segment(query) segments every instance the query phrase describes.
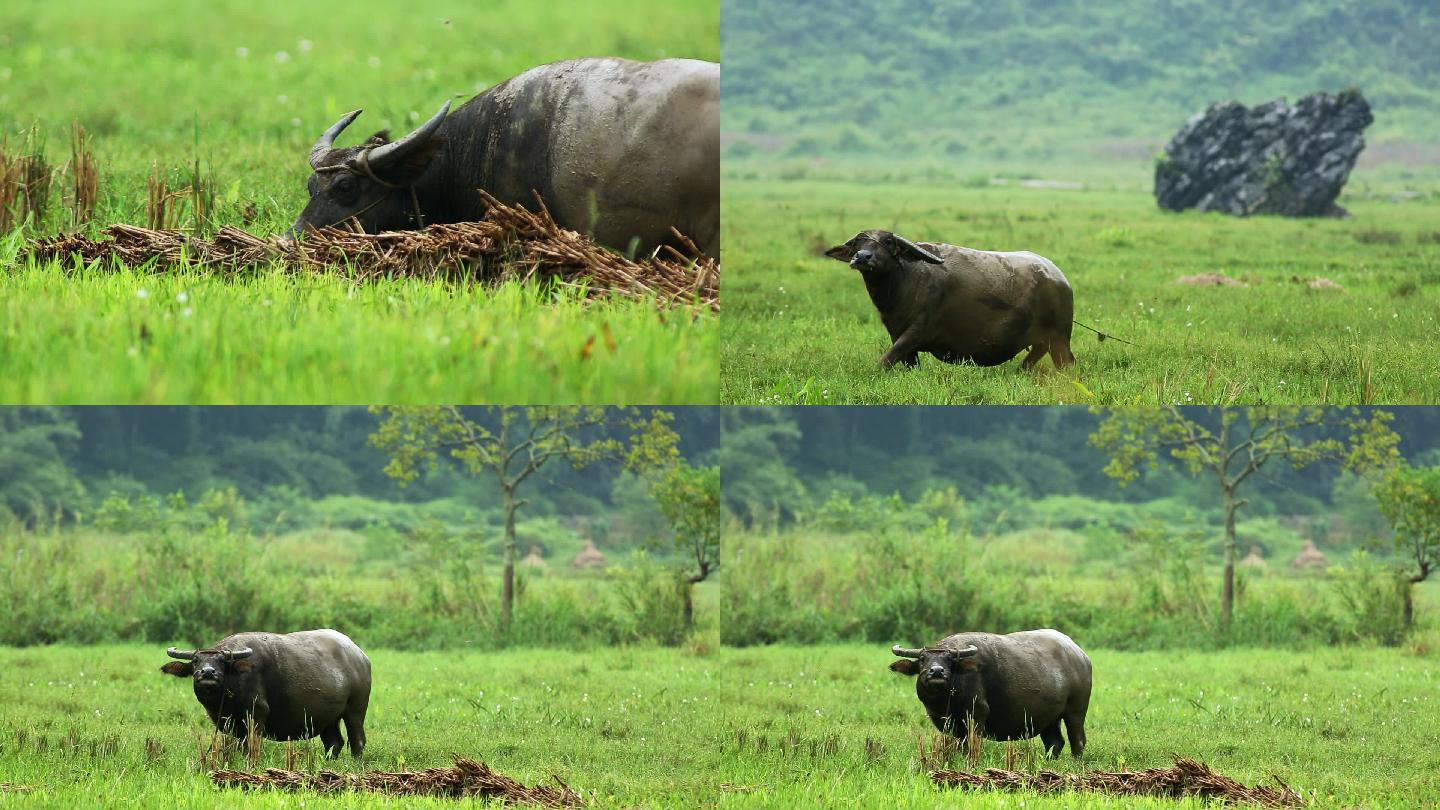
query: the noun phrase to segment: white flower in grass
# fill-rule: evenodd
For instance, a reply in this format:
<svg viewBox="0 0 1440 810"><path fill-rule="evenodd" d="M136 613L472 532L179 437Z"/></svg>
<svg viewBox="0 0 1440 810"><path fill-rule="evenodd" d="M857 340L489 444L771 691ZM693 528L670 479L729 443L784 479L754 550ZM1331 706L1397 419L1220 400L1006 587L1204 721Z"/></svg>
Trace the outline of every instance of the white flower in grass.
<svg viewBox="0 0 1440 810"><path fill-rule="evenodd" d="M379 68L381 64L381 59L377 56L371 56L368 60L369 66L373 68Z"/></svg>
<svg viewBox="0 0 1440 810"><path fill-rule="evenodd" d="M182 316L187 318L193 316L193 309L190 307L185 307L182 311Z"/></svg>
<svg viewBox="0 0 1440 810"><path fill-rule="evenodd" d="M235 48L235 54L237 58L244 59L248 58L249 54L249 49L243 46Z"/></svg>
<svg viewBox="0 0 1440 810"><path fill-rule="evenodd" d="M181 303L185 303L188 299L188 294L183 290L177 293L176 298L177 302Z"/></svg>
<svg viewBox="0 0 1440 810"><path fill-rule="evenodd" d="M313 42L307 39L301 39L298 43L298 49L302 52L309 52L313 47Z"/></svg>
<svg viewBox="0 0 1440 810"><path fill-rule="evenodd" d="M143 288L139 288L136 292L136 297L141 300L147 299L149 294L147 290Z"/></svg>
<svg viewBox="0 0 1440 810"><path fill-rule="evenodd" d="M291 55L286 51L277 51L274 56L275 61L283 63L289 61Z"/></svg>
<svg viewBox="0 0 1440 810"><path fill-rule="evenodd" d="M299 127L302 125L302 121L299 117L295 117L291 119L291 123L293 127Z"/></svg>

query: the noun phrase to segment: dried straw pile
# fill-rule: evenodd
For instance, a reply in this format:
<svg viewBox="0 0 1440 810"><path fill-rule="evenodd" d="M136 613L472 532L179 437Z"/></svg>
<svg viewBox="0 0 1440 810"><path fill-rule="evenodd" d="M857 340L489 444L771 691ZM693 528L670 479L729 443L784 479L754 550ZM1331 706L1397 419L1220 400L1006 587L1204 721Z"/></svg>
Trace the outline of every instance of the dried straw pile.
<svg viewBox="0 0 1440 810"><path fill-rule="evenodd" d="M667 246L643 261L631 261L600 247L577 232L559 228L541 203L539 213L503 204L485 194L490 207L483 221L429 226L420 230L365 234L337 228L325 229L298 242L284 243L275 238L265 239L233 227L223 227L212 240L199 239L174 230L153 230L119 223L104 229L107 237L95 241L79 234L62 234L33 241L26 252L38 260L81 258L87 261L112 258L133 266L155 259L158 270L178 266L199 266L224 272L282 263L292 269L316 273L332 272L336 266L349 267L356 277L415 276L496 283L509 280L554 279L559 286L586 286L590 300L610 296L640 298L649 295L669 304L719 309L719 266L717 260L705 258L689 239L675 232L686 253Z"/></svg>
<svg viewBox="0 0 1440 810"><path fill-rule="evenodd" d="M473 797L502 799L508 803L528 803L554 808L571 808L583 806L581 796L556 778L557 787L539 786L528 787L491 769L484 763L456 756L454 767L432 768L417 772L388 772L368 771L361 774L343 774L330 771L308 772L268 769L262 775L232 770L211 771L212 782L218 787L269 788L292 790L311 790L321 793L361 790L396 795L460 798Z"/></svg>
<svg viewBox="0 0 1440 810"><path fill-rule="evenodd" d="M1111 794L1179 798L1191 796L1257 804L1268 807L1298 807L1304 804L1303 796L1276 779L1278 787L1255 786L1249 787L1214 771L1205 764L1176 755L1174 767L1154 768L1138 772L1089 772L1082 774L1064 774L1046 770L1035 773L988 769L982 775L948 770L934 771L931 778L936 785L1014 790L1027 789L1041 794L1067 790L1100 792Z"/></svg>

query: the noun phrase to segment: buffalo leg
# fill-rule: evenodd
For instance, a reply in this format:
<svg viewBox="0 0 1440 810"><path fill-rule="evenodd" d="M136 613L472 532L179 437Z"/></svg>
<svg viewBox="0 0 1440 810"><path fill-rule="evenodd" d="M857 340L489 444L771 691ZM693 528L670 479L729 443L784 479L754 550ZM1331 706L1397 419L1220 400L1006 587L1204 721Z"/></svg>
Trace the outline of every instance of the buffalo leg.
<svg viewBox="0 0 1440 810"><path fill-rule="evenodd" d="M880 360L880 365L884 368L891 368L897 363L902 363L908 367L914 367L918 362L918 355L919 329L912 327L894 339L893 344Z"/></svg>
<svg viewBox="0 0 1440 810"><path fill-rule="evenodd" d="M366 742L364 727L364 722L366 711L365 706L359 708L348 711L344 716L345 727L349 740L350 751L353 757L362 758Z"/></svg>
<svg viewBox="0 0 1440 810"><path fill-rule="evenodd" d="M1051 348L1051 355L1053 363L1057 369L1062 369L1074 362L1074 357L1071 351L1068 340L1062 339L1057 341Z"/></svg>
<svg viewBox="0 0 1440 810"><path fill-rule="evenodd" d="M1078 758L1082 756L1086 745L1086 737L1084 727L1084 714L1072 713L1064 717L1065 726L1073 758Z"/></svg>
<svg viewBox="0 0 1440 810"><path fill-rule="evenodd" d="M1047 755L1053 758L1058 757L1064 746L1064 738L1061 733L1060 722L1058 719L1050 726L1041 730L1039 735L1047 751Z"/></svg>
<svg viewBox="0 0 1440 810"><path fill-rule="evenodd" d="M1030 351L1022 362L1022 370L1028 370L1033 368L1038 361L1042 359L1049 350L1047 344L1037 342L1032 346Z"/></svg>
<svg viewBox="0 0 1440 810"><path fill-rule="evenodd" d="M332 757L338 757L344 745L344 741L341 734L339 721L337 720L334 724L321 730L319 736L325 748L327 756Z"/></svg>

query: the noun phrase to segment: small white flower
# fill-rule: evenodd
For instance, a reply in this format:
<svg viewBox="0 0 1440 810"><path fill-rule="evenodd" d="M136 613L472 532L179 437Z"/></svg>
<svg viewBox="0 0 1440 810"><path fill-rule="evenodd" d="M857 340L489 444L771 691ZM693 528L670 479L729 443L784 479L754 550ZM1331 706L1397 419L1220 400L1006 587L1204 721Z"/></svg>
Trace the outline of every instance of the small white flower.
<svg viewBox="0 0 1440 810"><path fill-rule="evenodd" d="M145 300L148 296L148 292L145 288L140 288L136 290L136 295L138 299Z"/></svg>
<svg viewBox="0 0 1440 810"><path fill-rule="evenodd" d="M183 317L190 317L193 313L193 309L190 307L185 307L181 313Z"/></svg>
<svg viewBox="0 0 1440 810"><path fill-rule="evenodd" d="M284 94L279 94L276 98L277 103L282 104L282 105L288 103L288 95Z"/></svg>
<svg viewBox="0 0 1440 810"><path fill-rule="evenodd" d="M313 49L313 43L307 39L301 39L298 44L298 49L302 52L307 52Z"/></svg>
<svg viewBox="0 0 1440 810"><path fill-rule="evenodd" d="M243 59L248 58L249 54L249 49L243 46L235 48L235 55L239 58Z"/></svg>
<svg viewBox="0 0 1440 810"><path fill-rule="evenodd" d="M188 295L185 291L181 291L177 293L176 298L177 302L181 303L185 303L188 299Z"/></svg>
<svg viewBox="0 0 1440 810"><path fill-rule="evenodd" d="M286 62L291 58L288 52L282 50L276 52L274 57L275 61L283 63Z"/></svg>
<svg viewBox="0 0 1440 810"><path fill-rule="evenodd" d="M378 68L381 64L381 59L377 56L371 56L368 60L368 64L373 68Z"/></svg>
<svg viewBox="0 0 1440 810"><path fill-rule="evenodd" d="M298 117L294 117L290 120L293 127L300 127L302 123L301 119Z"/></svg>

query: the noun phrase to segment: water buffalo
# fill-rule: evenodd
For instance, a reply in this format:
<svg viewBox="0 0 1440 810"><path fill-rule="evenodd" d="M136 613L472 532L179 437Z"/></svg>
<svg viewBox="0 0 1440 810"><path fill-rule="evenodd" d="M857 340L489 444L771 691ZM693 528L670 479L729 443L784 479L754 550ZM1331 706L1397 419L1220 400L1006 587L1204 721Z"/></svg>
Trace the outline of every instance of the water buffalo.
<svg viewBox="0 0 1440 810"><path fill-rule="evenodd" d="M334 630L326 629L282 634L251 632L227 636L210 649L181 651L171 646L166 653L177 660L161 666L162 673L193 678L194 692L218 730L244 739L252 721L259 736L274 740L306 739L319 735L329 755L337 757L343 744L339 721L344 720L352 756L361 757L366 743L364 724L371 687L371 661L350 638Z"/></svg>
<svg viewBox="0 0 1440 810"><path fill-rule="evenodd" d="M334 148L334 140L362 111L347 113L321 135L310 151L309 201L290 233L356 220L367 233L481 219L487 206L476 189L482 189L506 204L534 207L536 191L560 226L592 235L598 243L618 250L646 252L661 244L675 242L669 229L678 228L709 256L719 256L719 65L695 60L673 59L644 63L614 58L585 58L538 66L479 94L447 116L449 101L435 116L408 135L392 143L383 131L356 147Z"/></svg>
<svg viewBox="0 0 1440 810"><path fill-rule="evenodd" d="M1091 692L1092 672L1090 658L1066 635L1050 628L1000 635L973 632L951 635L924 649L891 648L894 655L901 658L890 665L892 671L916 677L916 692L934 725L944 733L964 738L968 730L967 717L974 717L977 735L994 740L1024 739L1039 735L1050 756L1058 756L1064 746L1060 723L1063 718L1073 757L1081 757L1086 743L1084 724Z"/></svg>
<svg viewBox="0 0 1440 810"><path fill-rule="evenodd" d="M1054 262L1029 252L988 252L939 243L915 243L888 231L867 229L824 255L845 262L861 273L871 298L893 342L879 362L887 368L898 362L911 367L917 365L919 352L927 352L948 363L969 362L982 366L1001 365L1026 348L1030 349L1021 366L1029 370L1048 352L1058 369L1074 361L1070 346L1073 318L1073 293L1068 281Z"/></svg>

